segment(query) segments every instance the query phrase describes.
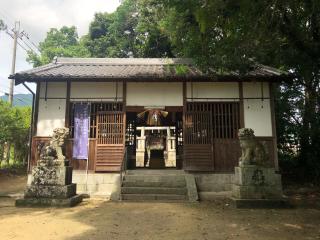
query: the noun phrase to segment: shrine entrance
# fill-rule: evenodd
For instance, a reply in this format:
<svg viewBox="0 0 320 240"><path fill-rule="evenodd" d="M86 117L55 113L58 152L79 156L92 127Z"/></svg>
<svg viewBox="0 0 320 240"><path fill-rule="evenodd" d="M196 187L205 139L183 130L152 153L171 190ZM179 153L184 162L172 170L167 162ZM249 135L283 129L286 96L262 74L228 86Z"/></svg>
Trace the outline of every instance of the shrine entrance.
<svg viewBox="0 0 320 240"><path fill-rule="evenodd" d="M137 132L140 132L137 137L136 154L136 167L164 168L167 167L176 167L176 138L174 135L175 127L163 126L151 126L147 127L137 127Z"/></svg>
<svg viewBox="0 0 320 240"><path fill-rule="evenodd" d="M127 112L126 137L126 145L128 154L128 169L171 169L173 168L182 169L182 145L183 141L182 136L182 112L176 112L172 111L165 113L167 117L157 124L150 124L148 116L141 117L141 111L137 111L133 112Z"/></svg>

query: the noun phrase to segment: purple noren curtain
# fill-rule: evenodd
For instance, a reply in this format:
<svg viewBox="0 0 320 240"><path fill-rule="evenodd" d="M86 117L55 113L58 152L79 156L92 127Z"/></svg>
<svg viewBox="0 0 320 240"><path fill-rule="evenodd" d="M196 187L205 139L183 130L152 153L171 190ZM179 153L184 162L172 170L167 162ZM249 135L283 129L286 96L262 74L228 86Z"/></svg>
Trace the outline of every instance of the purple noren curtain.
<svg viewBox="0 0 320 240"><path fill-rule="evenodd" d="M74 132L73 153L73 158L76 159L88 159L88 155L89 133L89 104L83 104L77 103L73 106L75 107L74 112Z"/></svg>

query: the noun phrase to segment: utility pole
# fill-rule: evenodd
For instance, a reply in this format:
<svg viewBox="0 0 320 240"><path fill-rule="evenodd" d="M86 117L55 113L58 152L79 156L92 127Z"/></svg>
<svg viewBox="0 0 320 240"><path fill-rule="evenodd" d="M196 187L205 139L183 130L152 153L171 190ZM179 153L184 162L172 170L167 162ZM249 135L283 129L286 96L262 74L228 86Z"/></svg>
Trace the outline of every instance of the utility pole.
<svg viewBox="0 0 320 240"><path fill-rule="evenodd" d="M14 29L12 29L13 35L14 44L13 45L13 51L12 62L11 75L15 74L16 59L17 43L18 37L20 37L20 22L16 20ZM13 102L14 84L14 79L10 79L9 99L9 101L10 106L12 106Z"/></svg>

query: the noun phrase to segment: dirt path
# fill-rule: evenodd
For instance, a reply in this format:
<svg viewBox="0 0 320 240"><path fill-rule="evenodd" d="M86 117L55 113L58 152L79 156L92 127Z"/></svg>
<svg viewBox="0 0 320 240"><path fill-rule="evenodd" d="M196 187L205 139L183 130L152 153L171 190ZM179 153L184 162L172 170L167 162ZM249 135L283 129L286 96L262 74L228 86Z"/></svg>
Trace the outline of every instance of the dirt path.
<svg viewBox="0 0 320 240"><path fill-rule="evenodd" d="M0 172L0 196L13 195L18 194L22 194L26 186L27 182L27 176L26 174L14 175Z"/></svg>
<svg viewBox="0 0 320 240"><path fill-rule="evenodd" d="M88 200L76 207L64 209L46 208L14 208L14 198L0 197L0 240L10 239L39 240L61 239L70 240L100 239L121 240L135 239L144 240L168 240L172 239L195 240L203 239L228 240L234 239L241 240L269 240L320 239L320 210L312 209L255 210L251 209L244 210L234 209L224 202L191 204L187 203L131 203L127 202L117 203ZM0 175L0 194L15 194L23 191L26 183L26 176L20 176Z"/></svg>
<svg viewBox="0 0 320 240"><path fill-rule="evenodd" d="M0 202L0 239L80 239L111 239L120 240L135 239L139 240L150 239L154 240L180 239L189 240L210 239L267 240L320 239L320 211L309 209L263 210L237 210L225 205L225 203L202 203L198 204L180 203L116 203L96 201L86 201L79 206L70 209L22 208L13 208L13 202L2 198Z"/></svg>
<svg viewBox="0 0 320 240"><path fill-rule="evenodd" d="M0 172L0 196L3 196L17 194L22 194L25 188L27 181L27 176L25 175L14 175Z"/></svg>

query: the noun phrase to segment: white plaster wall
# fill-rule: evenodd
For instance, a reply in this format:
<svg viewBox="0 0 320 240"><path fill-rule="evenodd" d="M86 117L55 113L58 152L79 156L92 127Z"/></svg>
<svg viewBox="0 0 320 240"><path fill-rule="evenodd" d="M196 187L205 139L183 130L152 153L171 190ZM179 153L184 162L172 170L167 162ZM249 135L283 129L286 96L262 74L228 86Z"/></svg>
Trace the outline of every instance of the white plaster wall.
<svg viewBox="0 0 320 240"><path fill-rule="evenodd" d="M130 106L183 106L183 90L182 83L150 83L141 82L137 83L127 83L127 105Z"/></svg>
<svg viewBox="0 0 320 240"><path fill-rule="evenodd" d="M271 115L270 100L268 99L260 100L262 99L244 99L244 122L245 126L253 129L256 136L272 136L272 124ZM261 83L257 82L243 82L243 94L244 98L262 98ZM269 87L268 83L263 83L263 93L264 97L269 97Z"/></svg>
<svg viewBox="0 0 320 240"><path fill-rule="evenodd" d="M39 111L38 115L37 132L37 136L49 136L51 135L54 128L60 127L64 127L65 125L65 110L66 100L64 99L47 99L47 101L44 100L46 99L40 99L39 102Z"/></svg>
<svg viewBox="0 0 320 240"><path fill-rule="evenodd" d="M47 136L51 135L54 128L60 127L64 127L65 123L65 109L66 99L65 101L66 95L66 82L58 82L54 83L49 81L47 84L47 101L45 101L45 95L46 83L40 83L40 92L39 107L37 127L37 136ZM51 98L65 98L63 99L49 99Z"/></svg>
<svg viewBox="0 0 320 240"><path fill-rule="evenodd" d="M193 98L239 98L239 84L236 82L216 82L212 83L203 82L199 83L194 83L192 84L193 94ZM191 98L192 97L191 88L191 83L187 83L187 98ZM216 101L222 101L222 100L217 99ZM228 101L224 99L223 102L224 101Z"/></svg>
<svg viewBox="0 0 320 240"><path fill-rule="evenodd" d="M64 82L48 82L47 85L47 96L48 98L53 97L58 98L56 97L62 98L66 98L66 92L67 84ZM40 85L40 98L44 98L45 96L46 83L42 82Z"/></svg>
<svg viewBox="0 0 320 240"><path fill-rule="evenodd" d="M86 101L86 98L96 98L96 100L100 100L100 98L112 98L110 99L105 99L106 101L110 101L114 99L116 96L116 83L114 82L94 82L90 83L84 82L75 82L71 83L71 88L70 97L73 98L82 98ZM123 84L122 83L118 83L118 90L117 97L121 98L123 94L122 86ZM95 100L93 99L88 99L91 100Z"/></svg>

